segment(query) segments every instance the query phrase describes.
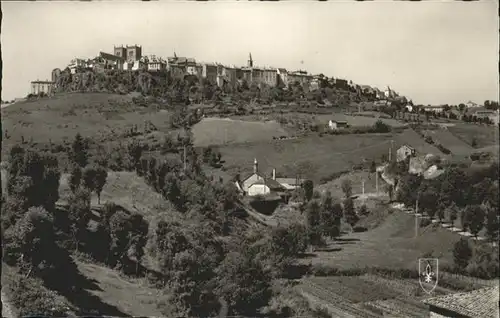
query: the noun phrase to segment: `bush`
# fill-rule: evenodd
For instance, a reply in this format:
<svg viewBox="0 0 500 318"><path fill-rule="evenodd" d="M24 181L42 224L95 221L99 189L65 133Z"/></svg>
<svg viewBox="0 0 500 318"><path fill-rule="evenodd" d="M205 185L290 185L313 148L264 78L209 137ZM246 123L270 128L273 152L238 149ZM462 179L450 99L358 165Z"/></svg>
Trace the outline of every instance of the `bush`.
<svg viewBox="0 0 500 318"><path fill-rule="evenodd" d="M25 278L24 276L18 275L12 285L9 287L11 300L14 306L18 310L20 316L61 317L67 317L74 309L71 305L66 302L64 298L58 295L54 292L45 288L40 280L33 278Z"/></svg>
<svg viewBox="0 0 500 318"><path fill-rule="evenodd" d="M432 223L430 219L428 218L422 218L420 221L420 227L425 227L431 224Z"/></svg>
<svg viewBox="0 0 500 318"><path fill-rule="evenodd" d="M383 122L384 121L378 120L377 121L373 126L373 132L378 133L387 133L391 131L391 127Z"/></svg>
<svg viewBox="0 0 500 318"><path fill-rule="evenodd" d="M356 226L353 228L353 232L366 232L368 229L366 227L360 226Z"/></svg>

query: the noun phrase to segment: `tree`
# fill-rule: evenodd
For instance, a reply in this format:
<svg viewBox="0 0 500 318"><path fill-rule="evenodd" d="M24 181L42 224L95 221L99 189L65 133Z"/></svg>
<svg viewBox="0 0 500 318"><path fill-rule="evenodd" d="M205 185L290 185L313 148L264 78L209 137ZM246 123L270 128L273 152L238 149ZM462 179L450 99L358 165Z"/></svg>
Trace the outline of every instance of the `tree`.
<svg viewBox="0 0 500 318"><path fill-rule="evenodd" d="M68 216L71 222L71 228L73 236L73 240L76 248L78 250L81 240L86 236L88 224L91 218L90 203L90 193L88 189L82 188L78 188L74 194L72 194L69 200Z"/></svg>
<svg viewBox="0 0 500 318"><path fill-rule="evenodd" d="M472 234L477 238L477 235L484 225L485 213L485 211L483 207L479 205L472 205L467 208L466 207L467 219L471 221L469 221L469 227Z"/></svg>
<svg viewBox="0 0 500 318"><path fill-rule="evenodd" d="M80 166L76 165L75 164L72 168L68 182L72 193L76 193L77 189L80 187L82 176L82 170Z"/></svg>
<svg viewBox="0 0 500 318"><path fill-rule="evenodd" d="M322 203L321 210L321 219L322 233L326 236L332 238L338 237L340 234L340 229L342 214L342 206L338 203L334 203L330 192L328 191L325 196Z"/></svg>
<svg viewBox="0 0 500 318"><path fill-rule="evenodd" d="M354 208L354 202L352 198L348 198L344 200L344 208L343 206L345 220L352 228L357 223L359 219Z"/></svg>
<svg viewBox="0 0 500 318"><path fill-rule="evenodd" d="M460 239L460 240L455 243L453 251L454 261L455 266L458 270L463 271L467 266L472 256L472 250L467 240L463 238Z"/></svg>
<svg viewBox="0 0 500 318"><path fill-rule="evenodd" d="M272 292L270 283L271 279L270 273L265 271L261 264L257 261L254 254L242 249L241 252L229 252L217 270L218 278L216 289L216 294L227 302L229 309L229 315L256 316L260 308L268 304L272 296Z"/></svg>
<svg viewBox="0 0 500 318"><path fill-rule="evenodd" d="M341 187L343 192L346 199L350 198L352 195L352 184L350 180L346 179L344 180L343 181Z"/></svg>
<svg viewBox="0 0 500 318"><path fill-rule="evenodd" d="M136 140L133 140L127 144L127 153L128 159L129 165L130 163L129 169L138 171L140 168L140 159L142 155L144 148L144 147L140 142ZM163 146L165 147L167 143L167 140L171 141L172 140L170 136L166 136L165 141Z"/></svg>
<svg viewBox="0 0 500 318"><path fill-rule="evenodd" d="M303 184L303 186L306 202L309 202L312 198L314 190L314 186L312 180L305 180Z"/></svg>
<svg viewBox="0 0 500 318"><path fill-rule="evenodd" d="M376 171L376 165L375 161L372 161L370 165L370 171L371 173L375 173Z"/></svg>
<svg viewBox="0 0 500 318"><path fill-rule="evenodd" d="M438 192L432 184L427 183L423 183L419 195L420 199L419 200L419 205L427 214L431 219L433 219L438 209L437 202L438 204Z"/></svg>
<svg viewBox="0 0 500 318"><path fill-rule="evenodd" d="M10 254L7 258L17 258L21 268L28 266L29 269L28 276L34 268L37 271L40 264L44 263L49 266L57 265L57 259L54 259L55 255L54 252L57 247L55 243L55 236L52 216L46 210L41 207L32 207L27 212L16 224L13 232L12 230L12 240L6 240L15 244L7 244L5 253Z"/></svg>
<svg viewBox="0 0 500 318"><path fill-rule="evenodd" d="M77 133L73 142L71 146L71 150L69 156L70 160L75 164L82 168L86 166L88 162L88 151L89 147L88 145L88 141L83 139L83 137L78 133Z"/></svg>
<svg viewBox="0 0 500 318"><path fill-rule="evenodd" d="M23 168L24 162L24 158L25 150L22 146L18 145L14 145L10 150L9 154L7 170L7 192L9 195L12 193L12 189L15 183L17 182L16 179L20 174L20 172Z"/></svg>
<svg viewBox="0 0 500 318"><path fill-rule="evenodd" d="M111 247L110 251L112 256L109 261L111 266L116 266L118 262L123 265L127 253L130 246L129 243L130 227L131 229L129 215L125 212L119 210L112 215L109 220L110 230L111 243Z"/></svg>
<svg viewBox="0 0 500 318"><path fill-rule="evenodd" d="M485 208L486 208L486 226L487 234L488 238L492 241L497 240L498 242L499 234L499 218L498 209L488 204L487 204Z"/></svg>
<svg viewBox="0 0 500 318"><path fill-rule="evenodd" d="M462 228L462 231L465 232L469 229L470 219L470 217L469 206L468 206L461 210L460 216Z"/></svg>
<svg viewBox="0 0 500 318"><path fill-rule="evenodd" d="M317 246L321 245L322 241L321 234L321 208L319 202L316 200L312 200L307 203L306 209L307 227L310 241L313 246Z"/></svg>
<svg viewBox="0 0 500 318"><path fill-rule="evenodd" d="M368 208L367 208L366 204L364 204L360 206L358 210L358 215L360 215L365 216L369 214Z"/></svg>
<svg viewBox="0 0 500 318"><path fill-rule="evenodd" d="M108 174L106 169L105 168L101 166L97 166L95 169L94 190L96 193L98 197L98 204L100 204L100 199L101 193L106 183Z"/></svg>
<svg viewBox="0 0 500 318"><path fill-rule="evenodd" d="M446 208L445 213L447 215L448 219L452 226L453 228L454 226L455 220L457 219L458 213L458 209L457 205L453 202L451 205Z"/></svg>
<svg viewBox="0 0 500 318"><path fill-rule="evenodd" d="M391 200L388 202L392 202L393 201L394 185L390 184L387 184L386 187L386 191L389 196L389 200Z"/></svg>
<svg viewBox="0 0 500 318"><path fill-rule="evenodd" d="M86 166L82 171L81 181L81 185L85 188L92 192L95 190L95 180L96 172L94 167L90 166Z"/></svg>
<svg viewBox="0 0 500 318"><path fill-rule="evenodd" d="M384 121L378 120L377 121L373 126L373 131L377 133L387 133L391 131L391 127L383 122Z"/></svg>
<svg viewBox="0 0 500 318"><path fill-rule="evenodd" d="M130 247L132 251L131 254L135 259L136 265L136 275L138 272L138 267L144 255L144 248L147 242L148 236L149 223L144 219L142 215L136 213L131 215L129 219L130 221Z"/></svg>

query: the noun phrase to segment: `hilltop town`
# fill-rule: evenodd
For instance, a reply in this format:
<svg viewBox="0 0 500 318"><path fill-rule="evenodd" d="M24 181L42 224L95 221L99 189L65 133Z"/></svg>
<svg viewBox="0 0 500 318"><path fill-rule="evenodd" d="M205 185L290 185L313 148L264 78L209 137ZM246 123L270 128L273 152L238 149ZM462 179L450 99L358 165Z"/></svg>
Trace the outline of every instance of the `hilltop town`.
<svg viewBox="0 0 500 318"><path fill-rule="evenodd" d="M485 101L482 106L471 102L454 105L418 105L389 87L383 90L342 79L281 68L255 66L251 53L244 67L197 62L195 58L144 56L141 45L114 47L112 53L101 52L94 59L73 59L67 66L54 69L50 80L32 82L28 98L2 105L2 229L5 234L2 300L5 318L26 315L51 316L280 317L487 317L498 309L499 242L498 197L498 101ZM439 259L424 282L419 259ZM439 270L439 280L431 277L432 270Z"/></svg>
<svg viewBox="0 0 500 318"><path fill-rule="evenodd" d="M350 90L380 100L398 98L399 94L389 88L384 91L368 85L358 85L341 78L327 78L323 74L313 75L303 70L290 71L284 68L274 67L264 67L255 65L250 52L245 66L226 65L215 62L211 63L197 62L195 58L181 57L174 52L172 57L165 58L155 55L142 55L142 46L132 45L114 47L113 53L100 52L97 57L90 59L74 58L65 68L57 68L52 71L51 80L42 81L38 80L32 82L31 93L35 95L42 93L50 94L58 88L58 79L64 70L74 75L92 71L98 73L103 73L111 71L127 71L138 72L145 71L158 74L162 73L170 79L184 79L190 76L205 80L219 88L230 87L234 89L237 85L241 86L243 82L249 84L264 85L286 89L297 83L308 85L312 91L320 88L322 81L326 81L333 86L341 89Z"/></svg>

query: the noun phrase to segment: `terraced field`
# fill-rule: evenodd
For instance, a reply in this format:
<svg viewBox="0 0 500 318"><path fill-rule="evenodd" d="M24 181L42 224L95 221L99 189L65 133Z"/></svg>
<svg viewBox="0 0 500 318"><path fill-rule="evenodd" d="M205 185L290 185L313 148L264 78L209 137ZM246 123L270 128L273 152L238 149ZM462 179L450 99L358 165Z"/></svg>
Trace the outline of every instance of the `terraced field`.
<svg viewBox="0 0 500 318"><path fill-rule="evenodd" d="M426 305L419 300L408 298L393 298L395 299L383 300L379 300L371 302L364 303L365 308L373 310L379 312L383 312L382 316L395 317L425 317L429 315L429 312Z"/></svg>
<svg viewBox="0 0 500 318"><path fill-rule="evenodd" d="M424 294L417 279L391 279L376 275L366 274L361 276L347 276L315 277L304 280L298 287L304 296L314 300L329 310L330 314L336 317L423 317L428 316L428 307L422 302L425 298L444 295L455 292L452 290L444 288L438 286L431 295Z"/></svg>

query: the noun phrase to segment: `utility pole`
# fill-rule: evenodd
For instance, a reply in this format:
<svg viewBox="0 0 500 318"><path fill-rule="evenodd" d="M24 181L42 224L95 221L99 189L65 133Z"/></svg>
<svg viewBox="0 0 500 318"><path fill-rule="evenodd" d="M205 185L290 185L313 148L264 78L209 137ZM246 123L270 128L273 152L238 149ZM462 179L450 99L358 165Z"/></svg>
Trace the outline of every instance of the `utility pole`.
<svg viewBox="0 0 500 318"><path fill-rule="evenodd" d="M187 169L186 156L186 147L184 144L183 149L183 165L184 173Z"/></svg>
<svg viewBox="0 0 500 318"><path fill-rule="evenodd" d="M394 141L392 139L391 142L391 147L389 149L389 162L393 161L390 159L392 159L391 154L392 156L392 150Z"/></svg>
<svg viewBox="0 0 500 318"><path fill-rule="evenodd" d="M362 193L364 196L365 192L365 180L362 180Z"/></svg>
<svg viewBox="0 0 500 318"><path fill-rule="evenodd" d="M418 221L419 217L418 212L418 200L419 202L418 197L416 201L415 212L415 238L419 237L418 236Z"/></svg>
<svg viewBox="0 0 500 318"><path fill-rule="evenodd" d="M377 196L379 191L378 184L378 176L379 172L377 171L375 172L376 178L376 190Z"/></svg>

